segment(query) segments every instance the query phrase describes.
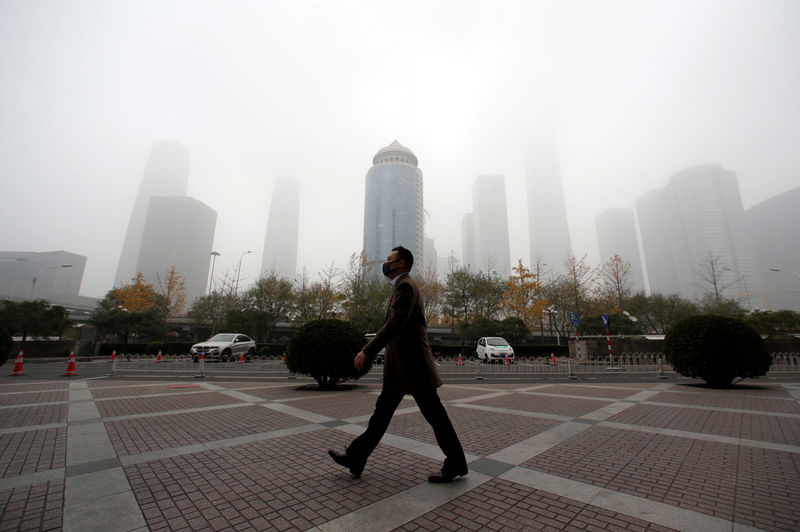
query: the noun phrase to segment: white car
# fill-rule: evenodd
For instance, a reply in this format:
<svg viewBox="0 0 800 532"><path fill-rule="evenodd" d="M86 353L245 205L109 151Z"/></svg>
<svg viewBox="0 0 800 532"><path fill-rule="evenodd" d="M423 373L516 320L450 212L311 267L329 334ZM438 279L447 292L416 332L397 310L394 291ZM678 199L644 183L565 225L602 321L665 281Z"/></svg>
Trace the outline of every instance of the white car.
<svg viewBox="0 0 800 532"><path fill-rule="evenodd" d="M488 363L498 360L506 361L507 360L509 364L514 362L514 351L509 342L501 337L485 337L478 340L476 351L478 359Z"/></svg>
<svg viewBox="0 0 800 532"><path fill-rule="evenodd" d="M198 361L201 354L204 355L205 360L218 361L224 361L238 358L241 355L252 357L256 352L256 342L244 334L234 333L218 333L208 340L194 345L190 348L190 353L194 361Z"/></svg>

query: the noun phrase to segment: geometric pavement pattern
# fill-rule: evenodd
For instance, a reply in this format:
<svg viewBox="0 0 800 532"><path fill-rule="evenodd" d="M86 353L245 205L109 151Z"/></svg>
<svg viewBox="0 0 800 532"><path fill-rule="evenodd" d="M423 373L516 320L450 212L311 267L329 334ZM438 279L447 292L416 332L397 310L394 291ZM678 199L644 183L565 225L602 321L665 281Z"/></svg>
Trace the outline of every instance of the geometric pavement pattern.
<svg viewBox="0 0 800 532"><path fill-rule="evenodd" d="M311 391L305 381L230 382L99 379L1 384L0 389L0 530L693 530L800 530L800 384L751 381L728 390L712 390L686 382L597 383L567 382L444 385L439 391L470 462L470 474L449 485L429 485L426 475L439 469L443 459L430 429L410 397L405 398L359 480L328 459L327 448L342 449L365 428L381 387L377 384L359 384L336 391Z"/></svg>

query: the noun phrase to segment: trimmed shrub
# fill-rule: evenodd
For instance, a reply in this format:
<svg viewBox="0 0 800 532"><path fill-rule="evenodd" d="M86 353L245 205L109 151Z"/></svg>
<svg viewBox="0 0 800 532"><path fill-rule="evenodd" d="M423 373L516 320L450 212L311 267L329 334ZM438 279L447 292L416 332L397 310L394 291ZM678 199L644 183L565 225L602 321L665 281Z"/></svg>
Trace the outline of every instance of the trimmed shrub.
<svg viewBox="0 0 800 532"><path fill-rule="evenodd" d="M772 360L765 343L756 330L739 320L723 316L709 315L698 315L681 320L668 330L664 343L664 348L666 359L678 373L688 377L699 377L712 387L729 387L736 377L747 378L760 376L766 374L771 364Z"/></svg>
<svg viewBox="0 0 800 532"><path fill-rule="evenodd" d="M12 337L8 331L1 327L0 328L0 366L4 364L7 359L11 357L11 351L13 343Z"/></svg>
<svg viewBox="0 0 800 532"><path fill-rule="evenodd" d="M357 372L353 365L353 359L366 343L364 336L357 328L348 322L332 319L323 319L309 322L299 329L290 341L286 361L287 368L292 372L311 376L317 381L321 389L332 389L337 383L352 379L356 380L368 372L372 364L367 364L363 371Z"/></svg>

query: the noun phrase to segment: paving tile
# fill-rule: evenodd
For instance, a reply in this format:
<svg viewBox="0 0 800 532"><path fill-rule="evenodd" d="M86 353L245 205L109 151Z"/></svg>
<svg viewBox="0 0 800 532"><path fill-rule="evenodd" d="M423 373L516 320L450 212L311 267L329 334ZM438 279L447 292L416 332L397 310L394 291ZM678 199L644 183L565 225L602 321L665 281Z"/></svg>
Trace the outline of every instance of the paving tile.
<svg viewBox="0 0 800 532"><path fill-rule="evenodd" d="M235 404L243 402L218 392L201 392L203 393L179 394L161 397L154 397L98 400L96 404L102 417L109 417L150 413L186 409Z"/></svg>
<svg viewBox="0 0 800 532"><path fill-rule="evenodd" d="M60 530L62 526L62 516L64 495L64 480L58 480L42 483L23 486L7 490L0 491L0 531L13 530Z"/></svg>
<svg viewBox="0 0 800 532"><path fill-rule="evenodd" d="M63 404L25 406L3 409L0 418L0 429L23 427L57 423L63 423L67 421L68 403L61 403Z"/></svg>
<svg viewBox="0 0 800 532"><path fill-rule="evenodd" d="M329 447L342 447L349 441L349 437L336 431L323 433L301 434L223 449L130 466L125 470L149 527L154 530L174 522L188 522L193 529L207 527L215 530L247 523L250 528L270 530L279 529L304 529L316 526L405 490L427 480L425 475L438 464L411 454L382 446L377 448L360 480L354 480L346 470L332 462L326 454Z"/></svg>
<svg viewBox="0 0 800 532"><path fill-rule="evenodd" d="M237 437L289 428L308 424L304 420L260 406L253 405L242 407L141 418L110 421L105 423L111 441L118 454L122 456Z"/></svg>
<svg viewBox="0 0 800 532"><path fill-rule="evenodd" d="M0 477L6 477L26 474L65 467L66 462L67 428L63 427L38 430L29 430L0 435Z"/></svg>
<svg viewBox="0 0 800 532"><path fill-rule="evenodd" d="M520 393L474 401L470 404L489 406L499 408L566 416L577 417L607 406L611 401L603 401L549 396Z"/></svg>
<svg viewBox="0 0 800 532"><path fill-rule="evenodd" d="M783 413L800 414L800 403L794 400L791 395L786 389L779 385L763 384L765 385L739 385L729 389L707 389L699 386L675 385L670 390L659 393L647 401L654 403L670 403L670 404L742 410L761 411L771 413Z"/></svg>
<svg viewBox="0 0 800 532"><path fill-rule="evenodd" d="M27 382L19 384L0 384L0 394L11 393L11 394L33 392L69 390L69 382L54 382ZM0 404L3 404L3 400L0 396Z"/></svg>
<svg viewBox="0 0 800 532"><path fill-rule="evenodd" d="M485 456L541 433L560 424L558 421L526 417L503 413L489 412L451 406L446 409L466 453ZM387 433L424 442L433 445L437 445L432 428L417 409L411 413L394 416L387 431ZM366 427L366 421L360 425Z"/></svg>
<svg viewBox="0 0 800 532"><path fill-rule="evenodd" d="M396 529L400 531L435 530L625 530L664 531L671 530L624 514L607 510L501 479L493 479Z"/></svg>
<svg viewBox="0 0 800 532"><path fill-rule="evenodd" d="M0 406L24 405L40 403L63 402L68 400L68 390L63 389L61 390L27 391L24 393L14 393L0 394Z"/></svg>
<svg viewBox="0 0 800 532"><path fill-rule="evenodd" d="M625 386L619 386L616 384L604 386L600 385L576 385L558 384L556 385L548 385L539 389L535 390L536 392L560 395L570 395L579 396L600 397L612 399L623 399L648 388L647 385L639 385L635 387Z"/></svg>
<svg viewBox="0 0 800 532"><path fill-rule="evenodd" d="M206 391L200 384L174 383L169 384L146 385L101 387L92 388L92 395L94 399L102 399L124 397L150 395L166 395Z"/></svg>

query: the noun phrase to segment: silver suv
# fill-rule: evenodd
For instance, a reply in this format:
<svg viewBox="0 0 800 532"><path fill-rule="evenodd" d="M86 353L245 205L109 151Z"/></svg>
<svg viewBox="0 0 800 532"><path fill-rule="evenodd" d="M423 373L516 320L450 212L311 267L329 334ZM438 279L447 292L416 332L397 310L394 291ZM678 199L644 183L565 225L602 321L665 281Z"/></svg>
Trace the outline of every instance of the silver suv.
<svg viewBox="0 0 800 532"><path fill-rule="evenodd" d="M252 357L256 352L256 342L244 334L234 333L218 333L208 340L194 345L190 348L190 353L194 361L198 361L201 354L203 354L205 359L211 361L225 361L237 358L241 355Z"/></svg>
<svg viewBox="0 0 800 532"><path fill-rule="evenodd" d="M514 351L509 342L501 337L485 337L479 339L477 344L476 351L478 359L487 362L492 362L498 360L506 361L510 364L514 359Z"/></svg>

